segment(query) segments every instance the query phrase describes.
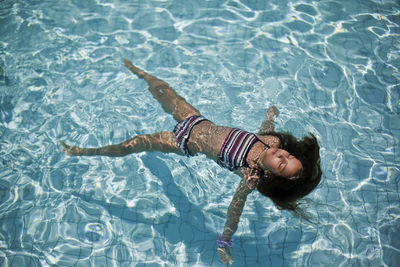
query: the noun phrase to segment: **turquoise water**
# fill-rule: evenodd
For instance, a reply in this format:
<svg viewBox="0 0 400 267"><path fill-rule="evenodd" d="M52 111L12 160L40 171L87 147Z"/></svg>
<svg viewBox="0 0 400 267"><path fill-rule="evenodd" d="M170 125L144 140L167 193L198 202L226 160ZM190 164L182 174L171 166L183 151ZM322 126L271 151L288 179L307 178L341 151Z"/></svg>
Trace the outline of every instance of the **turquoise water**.
<svg viewBox="0 0 400 267"><path fill-rule="evenodd" d="M131 75L123 66L122 60L127 57L144 69L165 80L208 118L218 124L240 127L249 131L257 131L269 106L274 104L281 110L276 125L278 130L288 130L298 137L312 131L320 142L323 173L322 183L310 196L308 211L317 221L316 225L301 222L288 212L279 210L267 199L255 192L249 196L234 242L234 266L394 266L400 262L400 193L399 189L400 85L400 13L397 1L270 1L121 1L0 1L0 266L221 266L215 241L223 227L226 212L239 178L202 156L189 159L170 154L142 153L121 158L70 158L62 153L59 142L64 141L83 146L97 146L120 142L134 135L173 129L175 122L150 95L144 82Z"/></svg>

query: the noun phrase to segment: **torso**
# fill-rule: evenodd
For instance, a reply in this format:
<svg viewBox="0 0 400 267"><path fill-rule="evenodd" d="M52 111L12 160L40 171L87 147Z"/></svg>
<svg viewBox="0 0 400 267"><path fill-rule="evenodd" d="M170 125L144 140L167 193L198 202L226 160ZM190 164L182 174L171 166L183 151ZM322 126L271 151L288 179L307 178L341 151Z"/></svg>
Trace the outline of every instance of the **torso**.
<svg viewBox="0 0 400 267"><path fill-rule="evenodd" d="M230 127L218 126L209 121L204 121L193 127L191 132L189 140L187 144L192 154L200 153L204 154L215 161L217 161L217 157L221 147L226 137L231 129Z"/></svg>
<svg viewBox="0 0 400 267"><path fill-rule="evenodd" d="M218 155L223 144L225 140L232 128L230 127L218 126L209 121L203 121L197 125L193 128L188 142L188 147L192 154L200 153L204 154L215 161L217 161ZM252 159L258 156L261 149L265 149L265 145L260 142L257 142L252 146L250 150L247 158L247 162L251 168L251 159ZM280 141L278 137L269 135L265 136L261 136L257 135L260 140L271 147L278 148L280 145Z"/></svg>

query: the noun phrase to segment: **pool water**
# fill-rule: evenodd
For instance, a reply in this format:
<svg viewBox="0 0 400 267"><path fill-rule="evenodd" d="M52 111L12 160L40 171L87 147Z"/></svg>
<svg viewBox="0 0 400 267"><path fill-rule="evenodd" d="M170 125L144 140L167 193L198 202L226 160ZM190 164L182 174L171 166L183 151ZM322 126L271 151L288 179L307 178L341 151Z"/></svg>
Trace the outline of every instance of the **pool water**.
<svg viewBox="0 0 400 267"><path fill-rule="evenodd" d="M93 157L67 157L62 152L60 141L89 147L118 143L135 135L174 129L175 122L151 96L144 81L133 76L123 65L124 58L166 81L208 118L218 124L239 127L256 133L269 106L276 105L281 112L276 122L276 130L292 132L298 138L312 131L317 137L321 147L322 183L308 198L305 210L314 218L315 224L300 221L289 212L279 210L267 199L255 191L249 196L234 240L234 266L394 266L400 262L400 172L399 168L400 106L400 7L397 1L376 0L288 1L284 0L136 1L52 1L6 0L0 2L0 266L223 266L218 257L216 239L223 229L227 209L240 178L202 156L187 158L171 154L141 153L121 158Z"/></svg>

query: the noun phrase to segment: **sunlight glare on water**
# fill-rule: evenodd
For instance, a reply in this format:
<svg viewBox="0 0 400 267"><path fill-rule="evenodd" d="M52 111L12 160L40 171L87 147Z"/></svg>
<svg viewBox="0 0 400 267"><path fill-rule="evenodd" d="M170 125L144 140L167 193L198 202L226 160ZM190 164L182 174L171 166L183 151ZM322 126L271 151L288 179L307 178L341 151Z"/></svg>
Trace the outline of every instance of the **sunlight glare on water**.
<svg viewBox="0 0 400 267"><path fill-rule="evenodd" d="M202 156L187 158L171 154L141 153L121 158L91 157L68 157L62 153L61 141L81 146L95 147L121 142L135 135L173 129L175 123L171 115L165 113L148 91L146 83L132 75L123 65L124 58L166 81L210 120L218 124L237 127L256 133L269 106L276 105L281 112L275 123L277 131L289 131L299 138L310 132L317 136L321 149L322 183L310 196L306 210L316 221L315 225L300 221L288 212L279 210L267 199L255 191L249 196L234 240L234 266L328 266L393 266L400 261L399 155L400 117L399 87L400 49L399 5L394 1L182 1L18 1L0 1L0 215L0 266L223 266L219 259L216 240L224 225L227 209L240 178Z"/></svg>

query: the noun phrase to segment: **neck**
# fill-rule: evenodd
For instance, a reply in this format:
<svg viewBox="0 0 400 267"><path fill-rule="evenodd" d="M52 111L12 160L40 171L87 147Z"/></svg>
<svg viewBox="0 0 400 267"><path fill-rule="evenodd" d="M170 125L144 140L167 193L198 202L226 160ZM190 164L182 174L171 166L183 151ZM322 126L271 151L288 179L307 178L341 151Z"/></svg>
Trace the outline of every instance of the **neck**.
<svg viewBox="0 0 400 267"><path fill-rule="evenodd" d="M260 168L260 161L262 154L270 147L268 147L264 145L260 142L258 142L258 143L254 145L254 151L251 156L252 156L249 161L251 161L252 164L248 164L253 168Z"/></svg>

